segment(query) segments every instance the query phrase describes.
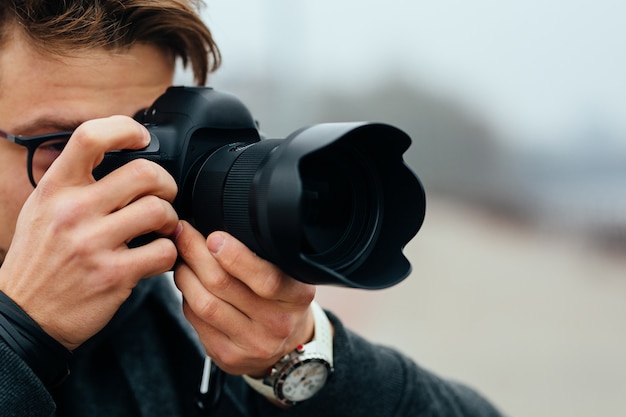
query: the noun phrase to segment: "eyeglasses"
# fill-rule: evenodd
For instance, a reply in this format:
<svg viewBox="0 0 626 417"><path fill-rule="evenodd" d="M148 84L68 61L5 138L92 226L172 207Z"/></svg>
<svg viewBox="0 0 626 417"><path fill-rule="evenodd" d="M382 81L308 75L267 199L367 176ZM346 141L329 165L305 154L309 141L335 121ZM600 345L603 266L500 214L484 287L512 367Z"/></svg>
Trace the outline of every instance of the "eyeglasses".
<svg viewBox="0 0 626 417"><path fill-rule="evenodd" d="M0 129L0 139L5 139L28 149L27 164L27 169L30 182L35 187L48 169L64 148L73 132L62 132L31 136L16 136Z"/></svg>

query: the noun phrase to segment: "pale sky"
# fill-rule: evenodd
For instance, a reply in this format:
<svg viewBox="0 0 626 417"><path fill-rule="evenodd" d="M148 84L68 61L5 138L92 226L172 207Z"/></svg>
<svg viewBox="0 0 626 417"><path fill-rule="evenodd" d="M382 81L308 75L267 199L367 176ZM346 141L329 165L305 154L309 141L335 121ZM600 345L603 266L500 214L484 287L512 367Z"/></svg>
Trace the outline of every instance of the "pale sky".
<svg viewBox="0 0 626 417"><path fill-rule="evenodd" d="M453 98L483 115L506 138L560 143L580 131L601 127L626 140L626 2L619 0L319 0L312 1L283 0L208 0L204 14L223 52L224 64L215 79L264 73L274 75L288 85L335 85L339 88L361 88L390 76L404 76L419 85Z"/></svg>

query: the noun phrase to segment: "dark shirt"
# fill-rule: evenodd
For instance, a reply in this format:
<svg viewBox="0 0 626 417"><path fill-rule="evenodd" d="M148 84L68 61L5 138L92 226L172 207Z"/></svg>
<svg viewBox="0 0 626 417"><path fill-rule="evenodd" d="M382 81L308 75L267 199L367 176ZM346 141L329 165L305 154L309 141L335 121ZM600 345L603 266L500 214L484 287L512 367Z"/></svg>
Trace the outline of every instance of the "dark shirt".
<svg viewBox="0 0 626 417"><path fill-rule="evenodd" d="M488 402L474 391L460 384L442 379L423 369L394 349L373 344L344 328L336 316L328 314L335 328L334 353L335 370L323 390L311 399L286 410L276 407L247 386L241 377L224 375L220 385L218 403L209 411L198 406L200 383L203 371L204 351L193 330L182 315L179 299L167 277L157 277L143 281L105 329L72 353L69 376L59 387L47 389L35 374L18 355L0 340L0 416L19 417L122 417L129 416L164 417L225 416L233 417L270 416L364 416L368 417L500 416L499 412Z"/></svg>

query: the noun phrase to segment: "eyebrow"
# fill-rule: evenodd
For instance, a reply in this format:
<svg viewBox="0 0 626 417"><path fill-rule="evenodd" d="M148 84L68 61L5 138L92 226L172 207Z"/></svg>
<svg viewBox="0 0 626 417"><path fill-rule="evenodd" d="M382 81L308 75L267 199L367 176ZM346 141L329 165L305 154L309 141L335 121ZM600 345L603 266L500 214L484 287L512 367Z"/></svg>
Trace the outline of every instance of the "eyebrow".
<svg viewBox="0 0 626 417"><path fill-rule="evenodd" d="M30 135L36 133L49 133L65 131L74 131L84 120L74 120L46 117L42 117L40 118L34 119L18 125L14 127L14 135Z"/></svg>

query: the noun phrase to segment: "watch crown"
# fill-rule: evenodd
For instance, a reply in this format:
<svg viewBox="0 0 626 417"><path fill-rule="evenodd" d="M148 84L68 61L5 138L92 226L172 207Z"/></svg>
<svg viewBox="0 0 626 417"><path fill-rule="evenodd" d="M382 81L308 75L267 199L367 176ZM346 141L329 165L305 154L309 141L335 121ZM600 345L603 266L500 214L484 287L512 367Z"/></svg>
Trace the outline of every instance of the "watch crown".
<svg viewBox="0 0 626 417"><path fill-rule="evenodd" d="M297 346L296 349L295 349L297 353L303 353L305 349L304 350L304 345L301 344Z"/></svg>

